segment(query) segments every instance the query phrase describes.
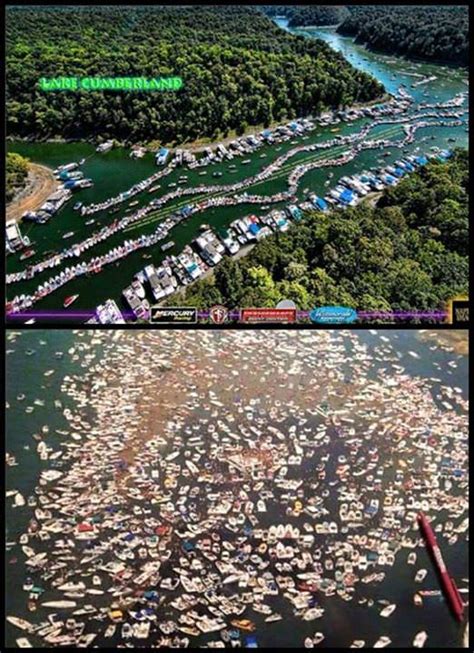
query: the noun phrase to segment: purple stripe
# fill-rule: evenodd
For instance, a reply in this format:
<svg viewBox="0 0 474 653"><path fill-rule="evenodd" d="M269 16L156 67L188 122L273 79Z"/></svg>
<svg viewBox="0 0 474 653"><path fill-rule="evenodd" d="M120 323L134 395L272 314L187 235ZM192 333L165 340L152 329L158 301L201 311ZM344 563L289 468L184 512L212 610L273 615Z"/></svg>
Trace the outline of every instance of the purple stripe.
<svg viewBox="0 0 474 653"><path fill-rule="evenodd" d="M364 312L362 311L357 313L359 318L373 318L377 317L384 318L418 318L422 317L431 318L446 318L449 313L440 311L427 311L423 312L411 311L387 312ZM18 318L47 317L91 317L97 312L92 308L91 310L78 311L74 312L59 310L53 310L45 312L40 311L7 313L7 318L12 319ZM237 319L241 316L239 311L231 311L227 316L232 319ZM307 318L309 315L309 311L297 311L297 318ZM202 311L197 313L199 318L208 318L211 312L207 311ZM130 311L120 311L124 317L134 317L134 313Z"/></svg>

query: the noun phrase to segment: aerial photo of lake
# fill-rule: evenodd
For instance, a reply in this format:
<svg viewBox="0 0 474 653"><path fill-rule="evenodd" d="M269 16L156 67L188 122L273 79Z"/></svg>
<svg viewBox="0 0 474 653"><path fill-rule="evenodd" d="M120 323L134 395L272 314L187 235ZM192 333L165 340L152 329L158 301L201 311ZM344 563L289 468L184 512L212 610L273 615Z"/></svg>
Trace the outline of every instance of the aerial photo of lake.
<svg viewBox="0 0 474 653"><path fill-rule="evenodd" d="M466 643L468 587L468 352L466 331L340 330L327 331L121 331L11 330L7 332L6 477L6 578L7 646L12 647L180 647L462 648ZM449 592L438 572L440 555L449 573ZM429 555L431 535L439 547L439 554Z"/></svg>

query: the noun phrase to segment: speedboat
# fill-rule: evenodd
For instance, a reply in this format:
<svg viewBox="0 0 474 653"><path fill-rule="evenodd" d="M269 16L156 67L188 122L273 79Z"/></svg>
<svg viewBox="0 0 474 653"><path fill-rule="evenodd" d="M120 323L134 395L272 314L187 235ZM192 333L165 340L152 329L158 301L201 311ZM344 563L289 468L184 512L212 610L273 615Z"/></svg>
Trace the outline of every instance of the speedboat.
<svg viewBox="0 0 474 653"><path fill-rule="evenodd" d="M115 633L116 629L116 625L114 624L110 625L109 625L104 634L105 639L106 638L109 638L113 636Z"/></svg>
<svg viewBox="0 0 474 653"><path fill-rule="evenodd" d="M66 297L63 304L64 308L68 308L74 301L76 301L79 296L77 293L76 295L74 295Z"/></svg>
<svg viewBox="0 0 474 653"><path fill-rule="evenodd" d="M123 638L128 638L132 636L132 626L128 623L124 623L122 626L121 630L121 634Z"/></svg>
<svg viewBox="0 0 474 653"><path fill-rule="evenodd" d="M428 637L426 632L424 631L420 631L415 637L413 641L413 646L419 648L423 647Z"/></svg>
<svg viewBox="0 0 474 653"><path fill-rule="evenodd" d="M381 636L374 645L373 648L382 648L388 646L391 642L390 638L386 636Z"/></svg>
<svg viewBox="0 0 474 653"><path fill-rule="evenodd" d="M387 617L391 615L396 608L396 604L389 604L380 612L380 616Z"/></svg>
<svg viewBox="0 0 474 653"><path fill-rule="evenodd" d="M33 629L33 625L24 619L18 617L12 616L8 616L7 615L6 620L13 625L23 630L32 631Z"/></svg>
<svg viewBox="0 0 474 653"><path fill-rule="evenodd" d="M20 259L21 260L25 260L35 255L35 251L31 249L27 249L21 254Z"/></svg>
<svg viewBox="0 0 474 653"><path fill-rule="evenodd" d="M28 591L29 593L34 586L34 581L30 578L28 577L23 585L23 590Z"/></svg>
<svg viewBox="0 0 474 653"><path fill-rule="evenodd" d="M417 593L415 593L413 598L414 600L414 604L418 606L420 606L423 604L423 600L421 595Z"/></svg>
<svg viewBox="0 0 474 653"><path fill-rule="evenodd" d="M321 632L316 632L313 638L313 641L314 645L317 645L322 642L325 638L324 634Z"/></svg>
<svg viewBox="0 0 474 653"><path fill-rule="evenodd" d="M425 578L427 574L427 570L425 569L422 569L418 570L415 576L415 581L418 582L422 582Z"/></svg>
<svg viewBox="0 0 474 653"><path fill-rule="evenodd" d="M77 603L74 601L61 600L57 601L52 601L41 603L42 607L46 607L62 609L71 608L76 607Z"/></svg>

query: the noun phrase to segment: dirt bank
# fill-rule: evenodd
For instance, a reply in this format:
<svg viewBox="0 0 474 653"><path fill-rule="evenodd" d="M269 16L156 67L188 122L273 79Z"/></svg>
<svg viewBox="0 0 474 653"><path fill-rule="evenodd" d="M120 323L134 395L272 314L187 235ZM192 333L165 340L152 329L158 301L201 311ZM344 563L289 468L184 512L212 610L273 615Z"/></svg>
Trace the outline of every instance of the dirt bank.
<svg viewBox="0 0 474 653"><path fill-rule="evenodd" d="M6 220L13 220L17 222L20 220L23 213L37 209L56 188L59 183L55 178L51 169L41 165L30 163L27 184L6 207Z"/></svg>

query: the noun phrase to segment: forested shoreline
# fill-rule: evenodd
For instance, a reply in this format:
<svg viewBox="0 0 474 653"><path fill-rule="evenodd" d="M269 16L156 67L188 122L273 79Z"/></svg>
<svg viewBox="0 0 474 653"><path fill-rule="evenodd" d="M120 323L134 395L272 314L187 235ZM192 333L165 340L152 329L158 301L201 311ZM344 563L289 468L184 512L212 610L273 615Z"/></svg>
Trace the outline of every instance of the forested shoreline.
<svg viewBox="0 0 474 653"><path fill-rule="evenodd" d="M273 17L280 15L286 16L289 20L289 26L292 27L313 25L314 26L323 26L336 25L342 22L349 14L349 10L346 6L328 5L264 5L260 7L266 15Z"/></svg>
<svg viewBox="0 0 474 653"><path fill-rule="evenodd" d="M367 47L388 53L415 57L427 60L448 62L453 64L468 65L469 53L468 10L467 6L357 6L351 7L350 14L338 28L338 33L355 37L356 41L364 43Z"/></svg>
<svg viewBox="0 0 474 653"><path fill-rule="evenodd" d="M62 139L92 140L114 138L124 142L146 142L185 143L203 137L224 137L230 133L241 133L251 125L266 125L320 112L330 108L374 100L383 94L383 87L372 77L354 68L323 42L289 34L279 28L257 8L241 6L209 7L16 7L7 8L6 43L7 82L6 87L7 135L35 140ZM70 92L44 93L37 87L40 77L105 76L180 76L184 87L178 91L154 93Z"/></svg>
<svg viewBox="0 0 474 653"><path fill-rule="evenodd" d="M469 273L468 239L468 206L469 166L467 150L458 150L448 163L434 162L403 180L397 187L386 189L375 208L365 201L355 208L332 210L327 213L314 212L284 234L277 233L258 243L248 257L237 261L227 257L224 263L217 267L212 278L199 281L186 291L182 304L205 309L216 304L224 304L230 309L238 307L274 307L280 300L292 298L300 310L309 310L316 306L342 305L365 311L389 311L430 310L441 308L448 298L467 293Z"/></svg>
<svg viewBox="0 0 474 653"><path fill-rule="evenodd" d="M364 44L371 50L391 54L402 55L422 60L467 66L469 59L469 40L468 7L452 5L426 6L366 5L328 5L307 6L279 5L262 5L261 10L269 16L283 15L288 18L290 27L338 25L337 31L342 35L354 37L356 42Z"/></svg>

